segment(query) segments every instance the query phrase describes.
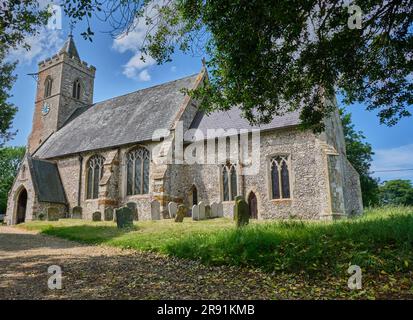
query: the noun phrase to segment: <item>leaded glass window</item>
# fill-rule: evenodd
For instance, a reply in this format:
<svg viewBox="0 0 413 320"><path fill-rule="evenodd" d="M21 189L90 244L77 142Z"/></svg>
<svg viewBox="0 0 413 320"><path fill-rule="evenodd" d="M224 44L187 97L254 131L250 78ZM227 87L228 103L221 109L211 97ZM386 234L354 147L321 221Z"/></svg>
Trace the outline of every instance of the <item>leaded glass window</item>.
<svg viewBox="0 0 413 320"><path fill-rule="evenodd" d="M51 96L52 88L52 82L53 82L50 76L49 75L46 79L45 84L44 91L45 89L44 93L44 97L46 98Z"/></svg>
<svg viewBox="0 0 413 320"><path fill-rule="evenodd" d="M234 200L237 195L237 172L236 165L232 164L228 162L228 163L222 166L222 180L223 186L222 184L223 196L223 201L230 201Z"/></svg>
<svg viewBox="0 0 413 320"><path fill-rule="evenodd" d="M149 178L150 158L149 151L144 148L140 147L131 151L127 155L127 195L145 194L149 194Z"/></svg>
<svg viewBox="0 0 413 320"><path fill-rule="evenodd" d="M79 80L78 79L74 81L72 91L72 97L76 99L80 99L81 93L81 85Z"/></svg>
<svg viewBox="0 0 413 320"><path fill-rule="evenodd" d="M272 199L288 199L291 197L290 192L289 163L289 159L288 156L276 156L271 159L271 193Z"/></svg>
<svg viewBox="0 0 413 320"><path fill-rule="evenodd" d="M99 155L95 155L88 160L87 167L87 199L97 199L99 195L99 183L103 175L103 171L104 163L105 159Z"/></svg>

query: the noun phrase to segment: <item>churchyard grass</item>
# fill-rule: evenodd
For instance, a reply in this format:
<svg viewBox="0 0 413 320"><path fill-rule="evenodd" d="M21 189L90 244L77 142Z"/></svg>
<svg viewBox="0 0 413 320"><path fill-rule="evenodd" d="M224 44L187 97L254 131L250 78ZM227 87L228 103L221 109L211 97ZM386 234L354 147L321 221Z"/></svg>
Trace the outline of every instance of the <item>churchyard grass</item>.
<svg viewBox="0 0 413 320"><path fill-rule="evenodd" d="M330 222L306 222L294 220L274 221L253 221L247 226L237 230L233 221L223 218L200 221L193 221L189 218L185 218L183 223L175 223L172 219L156 221L139 221L134 223L134 228L125 230L117 229L114 222L96 222L80 220L64 219L55 222L39 221L28 222L18 226L31 230L36 230L42 233L90 244L102 244L124 248L157 252L186 259L199 260L206 264L247 266L261 269L267 272L284 272L304 273L314 278L320 276L346 274L349 265L359 265L365 273L382 275L401 274L412 275L413 267L413 207L386 207L365 210L365 215L359 218Z"/></svg>

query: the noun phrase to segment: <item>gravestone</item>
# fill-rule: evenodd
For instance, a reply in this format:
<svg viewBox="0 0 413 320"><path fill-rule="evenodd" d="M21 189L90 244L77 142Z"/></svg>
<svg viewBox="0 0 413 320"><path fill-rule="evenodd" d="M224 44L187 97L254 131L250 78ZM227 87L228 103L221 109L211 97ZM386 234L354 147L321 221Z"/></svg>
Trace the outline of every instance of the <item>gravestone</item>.
<svg viewBox="0 0 413 320"><path fill-rule="evenodd" d="M101 215L102 217L102 215L100 211L97 211L93 213L92 216L92 221L101 221L102 219Z"/></svg>
<svg viewBox="0 0 413 320"><path fill-rule="evenodd" d="M199 220L204 220L206 219L205 212L205 204L202 200L198 205L199 209Z"/></svg>
<svg viewBox="0 0 413 320"><path fill-rule="evenodd" d="M200 220L199 219L199 206L197 205L193 205L192 210L192 219L196 221Z"/></svg>
<svg viewBox="0 0 413 320"><path fill-rule="evenodd" d="M115 210L117 227L120 228L128 228L133 227L133 221L134 215L132 210L128 207L123 207Z"/></svg>
<svg viewBox="0 0 413 320"><path fill-rule="evenodd" d="M112 221L114 218L114 213L113 215L114 211L113 208L106 208L104 212L104 220L107 221Z"/></svg>
<svg viewBox="0 0 413 320"><path fill-rule="evenodd" d="M211 218L217 218L218 216L218 204L215 202L214 201L211 205Z"/></svg>
<svg viewBox="0 0 413 320"><path fill-rule="evenodd" d="M212 217L211 207L210 205L206 205L205 208L205 218L207 219L211 219Z"/></svg>
<svg viewBox="0 0 413 320"><path fill-rule="evenodd" d="M249 222L249 216L250 216L248 203L241 197L236 197L236 203L234 207L234 219L238 228L247 225Z"/></svg>
<svg viewBox="0 0 413 320"><path fill-rule="evenodd" d="M59 209L55 207L49 207L47 210L47 220L50 221L58 221L60 216L59 211Z"/></svg>
<svg viewBox="0 0 413 320"><path fill-rule="evenodd" d="M151 200L151 219L154 220L160 220L160 204L157 200L153 200L152 202Z"/></svg>
<svg viewBox="0 0 413 320"><path fill-rule="evenodd" d="M77 206L73 208L72 213L72 219L82 219L82 207L78 206Z"/></svg>
<svg viewBox="0 0 413 320"><path fill-rule="evenodd" d="M129 202L125 205L130 209L131 209L133 216L133 220L137 221L139 220L138 213L137 204L134 202Z"/></svg>
<svg viewBox="0 0 413 320"><path fill-rule="evenodd" d="M217 206L217 217L223 217L224 214L223 209L223 203L221 202L219 202Z"/></svg>
<svg viewBox="0 0 413 320"><path fill-rule="evenodd" d="M169 202L168 207L169 217L171 218L175 218L178 208L178 207L177 203L173 202Z"/></svg>
<svg viewBox="0 0 413 320"><path fill-rule="evenodd" d="M181 205L183 204L179 205L177 213L176 212L175 222L183 222L185 216L187 212L187 208L183 205Z"/></svg>

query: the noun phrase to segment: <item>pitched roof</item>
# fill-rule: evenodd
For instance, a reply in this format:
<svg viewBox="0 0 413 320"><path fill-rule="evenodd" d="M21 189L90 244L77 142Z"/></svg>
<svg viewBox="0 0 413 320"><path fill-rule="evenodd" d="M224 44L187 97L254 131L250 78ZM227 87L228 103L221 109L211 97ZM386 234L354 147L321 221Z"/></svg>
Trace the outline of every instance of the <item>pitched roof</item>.
<svg viewBox="0 0 413 320"><path fill-rule="evenodd" d="M70 119L65 126L51 136L39 149L35 155L41 158L52 158L87 151L112 147L151 140L155 130L163 128L170 129L174 122L176 116L185 100L185 94L181 89L192 88L196 82L198 73L181 79L145 89L97 103L86 109L79 115Z"/></svg>
<svg viewBox="0 0 413 320"><path fill-rule="evenodd" d="M80 60L80 58L74 42L73 37L72 35L69 35L68 39L67 39L59 52L59 53L66 52L69 56L71 58L75 57L76 58Z"/></svg>
<svg viewBox="0 0 413 320"><path fill-rule="evenodd" d="M34 187L39 201L46 202L66 204L66 196L61 181L59 172L56 164L48 161L42 160L36 158L28 157L29 166L33 182Z"/></svg>
<svg viewBox="0 0 413 320"><path fill-rule="evenodd" d="M289 112L282 116L275 116L270 123L259 126L250 125L250 124L246 118L242 117L242 113L239 107L234 107L228 111L217 111L207 115L203 111L199 111L196 115L189 129L197 129L201 131L206 138L207 129L222 129L226 130L231 129L235 129L238 131L241 129L253 129L268 130L298 125L300 122L299 115L300 117L300 110ZM193 132L189 131L185 136L185 141L191 142L199 139L194 137Z"/></svg>

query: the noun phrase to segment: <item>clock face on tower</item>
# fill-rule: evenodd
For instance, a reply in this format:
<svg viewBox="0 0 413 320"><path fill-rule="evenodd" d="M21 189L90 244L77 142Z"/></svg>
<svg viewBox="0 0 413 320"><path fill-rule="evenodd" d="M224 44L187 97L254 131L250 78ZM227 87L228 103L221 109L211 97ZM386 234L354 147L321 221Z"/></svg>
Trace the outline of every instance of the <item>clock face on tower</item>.
<svg viewBox="0 0 413 320"><path fill-rule="evenodd" d="M50 106L49 103L45 102L44 103L41 110L43 115L47 115L48 114L50 110Z"/></svg>

